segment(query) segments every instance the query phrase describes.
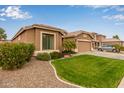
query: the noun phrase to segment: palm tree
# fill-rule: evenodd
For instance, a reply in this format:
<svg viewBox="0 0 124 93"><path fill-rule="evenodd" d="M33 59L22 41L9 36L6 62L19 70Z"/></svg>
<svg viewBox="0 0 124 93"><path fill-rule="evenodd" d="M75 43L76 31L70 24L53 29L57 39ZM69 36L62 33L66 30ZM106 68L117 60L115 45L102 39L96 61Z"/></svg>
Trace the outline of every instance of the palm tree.
<svg viewBox="0 0 124 93"><path fill-rule="evenodd" d="M0 40L4 40L8 37L7 36L4 29L2 28L0 28Z"/></svg>

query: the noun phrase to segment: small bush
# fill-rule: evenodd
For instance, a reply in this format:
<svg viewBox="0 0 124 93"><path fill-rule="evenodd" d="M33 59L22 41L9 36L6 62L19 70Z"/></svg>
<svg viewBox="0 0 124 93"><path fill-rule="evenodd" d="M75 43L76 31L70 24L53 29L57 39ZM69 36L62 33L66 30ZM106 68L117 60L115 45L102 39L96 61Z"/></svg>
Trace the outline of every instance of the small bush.
<svg viewBox="0 0 124 93"><path fill-rule="evenodd" d="M7 69L5 70L9 69L12 69L21 68L25 63L29 61L34 51L34 47L33 44L18 43L2 43L4 44L0 44L0 67L1 65L2 69Z"/></svg>
<svg viewBox="0 0 124 93"><path fill-rule="evenodd" d="M124 47L123 46L119 49L122 51L124 51Z"/></svg>
<svg viewBox="0 0 124 93"><path fill-rule="evenodd" d="M50 53L51 59L57 59L62 57L62 53L58 52L52 52Z"/></svg>
<svg viewBox="0 0 124 93"><path fill-rule="evenodd" d="M49 53L38 53L36 57L36 59L43 61L49 61L51 58Z"/></svg>
<svg viewBox="0 0 124 93"><path fill-rule="evenodd" d="M77 53L71 50L65 50L61 52L64 54L75 54Z"/></svg>
<svg viewBox="0 0 124 93"><path fill-rule="evenodd" d="M115 48L121 51L124 51L124 47L120 45L117 44L113 46L115 47Z"/></svg>

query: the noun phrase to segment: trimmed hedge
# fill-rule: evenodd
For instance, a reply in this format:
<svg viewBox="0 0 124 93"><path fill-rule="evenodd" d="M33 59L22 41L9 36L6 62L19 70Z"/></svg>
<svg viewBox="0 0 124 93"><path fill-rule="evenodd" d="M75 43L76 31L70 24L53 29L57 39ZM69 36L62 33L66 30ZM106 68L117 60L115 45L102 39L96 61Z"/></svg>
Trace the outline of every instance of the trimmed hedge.
<svg viewBox="0 0 124 93"><path fill-rule="evenodd" d="M51 58L49 53L43 52L45 53L38 53L36 57L36 59L44 61L49 61Z"/></svg>
<svg viewBox="0 0 124 93"><path fill-rule="evenodd" d="M35 49L33 44L18 43L2 43L4 44L0 44L0 65L2 68L3 69L7 69L5 70L10 69L10 70L20 68L29 61L34 51L34 49Z"/></svg>
<svg viewBox="0 0 124 93"><path fill-rule="evenodd" d="M50 53L51 59L57 59L63 57L62 53L58 52L52 52Z"/></svg>

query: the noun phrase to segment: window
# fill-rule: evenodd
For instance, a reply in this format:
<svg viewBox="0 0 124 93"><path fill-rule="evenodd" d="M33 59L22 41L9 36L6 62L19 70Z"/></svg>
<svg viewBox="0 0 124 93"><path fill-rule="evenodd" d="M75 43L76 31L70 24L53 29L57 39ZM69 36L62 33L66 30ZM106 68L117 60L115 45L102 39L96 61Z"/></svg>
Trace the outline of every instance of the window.
<svg viewBox="0 0 124 93"><path fill-rule="evenodd" d="M54 49L54 35L48 34L44 34L43 32L42 37L42 49L44 50L48 50L46 49L50 50L48 49Z"/></svg>

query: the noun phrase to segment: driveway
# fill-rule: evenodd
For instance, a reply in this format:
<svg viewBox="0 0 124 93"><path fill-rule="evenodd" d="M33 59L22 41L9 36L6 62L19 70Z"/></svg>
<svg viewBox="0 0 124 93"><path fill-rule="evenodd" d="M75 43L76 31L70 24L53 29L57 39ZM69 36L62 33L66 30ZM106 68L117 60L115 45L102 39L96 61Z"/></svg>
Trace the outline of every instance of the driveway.
<svg viewBox="0 0 124 93"><path fill-rule="evenodd" d="M89 51L91 52L80 53L83 54L87 54L99 56L111 58L115 59L119 59L124 60L124 54L117 53L107 52L94 51Z"/></svg>
<svg viewBox="0 0 124 93"><path fill-rule="evenodd" d="M37 60L33 58L28 64L24 65L25 66L21 69L13 71L6 71L0 70L0 86L1 88L5 87L3 88L13 87L18 88L16 87L23 88L58 88L56 87L61 88L68 88L75 87L64 83L60 81L56 78L54 73L53 70L53 69L48 62L37 61Z"/></svg>

